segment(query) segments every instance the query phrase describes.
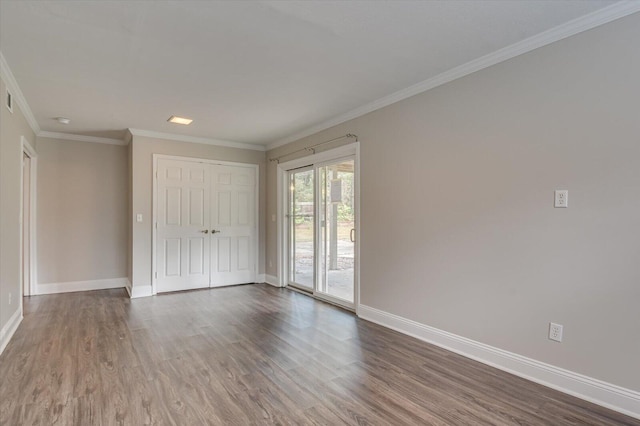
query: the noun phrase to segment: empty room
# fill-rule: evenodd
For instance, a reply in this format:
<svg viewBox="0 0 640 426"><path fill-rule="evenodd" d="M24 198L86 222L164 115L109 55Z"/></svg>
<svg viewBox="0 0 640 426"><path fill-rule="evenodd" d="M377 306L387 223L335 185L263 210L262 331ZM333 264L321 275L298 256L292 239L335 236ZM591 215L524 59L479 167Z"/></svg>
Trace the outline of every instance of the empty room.
<svg viewBox="0 0 640 426"><path fill-rule="evenodd" d="M210 1L0 0L0 425L640 425L640 0Z"/></svg>

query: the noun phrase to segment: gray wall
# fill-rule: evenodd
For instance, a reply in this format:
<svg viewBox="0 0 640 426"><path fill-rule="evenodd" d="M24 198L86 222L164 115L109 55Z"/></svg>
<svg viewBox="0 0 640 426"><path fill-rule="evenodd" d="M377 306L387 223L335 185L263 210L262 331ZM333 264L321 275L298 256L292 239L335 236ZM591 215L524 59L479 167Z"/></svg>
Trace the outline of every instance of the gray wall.
<svg viewBox="0 0 640 426"><path fill-rule="evenodd" d="M13 114L5 107L6 95L6 87L3 75L0 82L0 218L0 330L6 325L9 319L20 307L21 284L20 280L21 274L20 249L21 245L21 221L20 217L21 207L22 146L20 137L24 136L35 149L35 136L16 101L14 92ZM12 294L12 301L9 305L9 294Z"/></svg>
<svg viewBox="0 0 640 426"><path fill-rule="evenodd" d="M350 132L360 135L361 146L361 303L484 343L638 391L640 387L640 260L640 54L640 13L534 51L267 153L268 158ZM277 275L275 222L267 222L267 274ZM267 215L276 214L276 165L267 164ZM564 342L559 344L546 339L550 320L564 325ZM569 209L553 209L553 190L569 189Z"/></svg>
<svg viewBox="0 0 640 426"><path fill-rule="evenodd" d="M62 140L38 137L37 249L38 253L38 284L117 278L127 277L127 248L128 192L127 146L122 146Z"/></svg>
<svg viewBox="0 0 640 426"><path fill-rule="evenodd" d="M151 286L152 261L152 188L153 154L161 154L254 164L259 164L259 251L258 255L259 263L258 273L264 273L265 188L265 152L261 151L223 147L153 138L134 136L132 143L132 210L129 218L132 222L132 286ZM143 223L136 223L134 219L140 212L143 216Z"/></svg>

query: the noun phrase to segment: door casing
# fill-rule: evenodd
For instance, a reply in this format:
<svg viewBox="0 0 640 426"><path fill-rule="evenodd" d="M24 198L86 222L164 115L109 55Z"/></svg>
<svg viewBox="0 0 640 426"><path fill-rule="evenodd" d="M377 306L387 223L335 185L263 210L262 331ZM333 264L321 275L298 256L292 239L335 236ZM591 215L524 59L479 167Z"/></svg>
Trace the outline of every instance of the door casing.
<svg viewBox="0 0 640 426"><path fill-rule="evenodd" d="M158 170L158 160L163 159L185 161L189 161L217 165L245 167L250 167L255 169L255 185L254 216L256 235L254 243L254 251L255 255L254 264L255 275L258 276L259 260L259 237L260 233L259 224L259 197L260 193L259 178L259 165L255 164L215 160L192 157L177 156L162 154L153 154L152 204L152 294L157 295L157 280L156 276L157 268L157 250L156 246L157 234L156 223L157 225L157 215L158 187L156 178Z"/></svg>
<svg viewBox="0 0 640 426"><path fill-rule="evenodd" d="M24 205L23 176L23 171L21 170L20 178L21 196L20 214L21 222L20 255L20 262L21 266L20 277L21 296L38 295L37 282L37 268L36 225L37 175L37 153L24 136L21 136L21 142L22 148L20 152L20 164L22 164L24 155L28 156L30 160L29 189L29 218L28 216L29 241L23 242L22 229L24 217L23 209ZM29 255L28 264L23 266L24 243L28 244L29 250ZM26 271L22 269L28 269L28 281L27 288L25 291L23 280ZM22 307L22 296L21 299L20 297Z"/></svg>
<svg viewBox="0 0 640 426"><path fill-rule="evenodd" d="M316 166L342 158L351 156L355 156L355 190L356 194L355 205L355 216L356 224L355 239L354 306L357 315L359 311L360 299L360 236L361 232L360 211L360 142L354 142L343 146L278 164L277 169L277 251L278 283L280 287L286 287L288 283L289 260L288 255L288 242L289 234L287 213L288 209L288 171L306 166ZM345 305L339 299L326 295L314 295L312 296L339 305Z"/></svg>
<svg viewBox="0 0 640 426"><path fill-rule="evenodd" d="M316 187L317 183L315 177L315 170L313 165L295 168L294 170L287 170L287 195L285 215L287 215L291 201L289 188L290 178L290 173L297 172L305 172L310 171L314 173L313 191L314 197L314 207L317 204L317 191ZM301 284L293 282L292 281L289 276L291 270L285 270L286 275L285 280L286 285L298 288L304 291L309 291L309 288ZM289 223L287 223L287 239L286 241L287 247L285 248L288 259L292 252L291 244L291 228ZM312 287L315 287L315 283L317 276L317 254L314 247L313 264L313 272L312 276L313 283ZM317 232L317 222L315 219L316 213L314 208L314 225L312 228L314 245L316 244ZM290 215L285 217L290 219ZM288 262L288 267L292 266Z"/></svg>

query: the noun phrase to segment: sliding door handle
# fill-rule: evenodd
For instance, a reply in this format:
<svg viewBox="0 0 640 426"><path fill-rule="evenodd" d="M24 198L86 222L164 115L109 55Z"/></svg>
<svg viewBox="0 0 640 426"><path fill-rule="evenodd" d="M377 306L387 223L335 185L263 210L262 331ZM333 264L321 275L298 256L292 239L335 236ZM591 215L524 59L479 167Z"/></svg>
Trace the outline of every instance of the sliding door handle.
<svg viewBox="0 0 640 426"><path fill-rule="evenodd" d="M355 243L355 228L352 228L350 232L350 238L351 242Z"/></svg>

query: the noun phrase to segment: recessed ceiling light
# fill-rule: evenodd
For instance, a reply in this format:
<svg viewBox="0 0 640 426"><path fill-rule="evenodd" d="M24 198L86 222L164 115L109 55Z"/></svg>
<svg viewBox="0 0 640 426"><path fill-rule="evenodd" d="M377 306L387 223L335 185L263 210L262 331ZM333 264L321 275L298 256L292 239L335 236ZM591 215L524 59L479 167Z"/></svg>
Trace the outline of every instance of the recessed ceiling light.
<svg viewBox="0 0 640 426"><path fill-rule="evenodd" d="M167 120L170 122L176 124L188 125L192 123L193 120L192 119L176 116L172 116Z"/></svg>
<svg viewBox="0 0 640 426"><path fill-rule="evenodd" d="M58 123L63 124L65 125L70 123L70 119L65 117L56 117L55 119Z"/></svg>

